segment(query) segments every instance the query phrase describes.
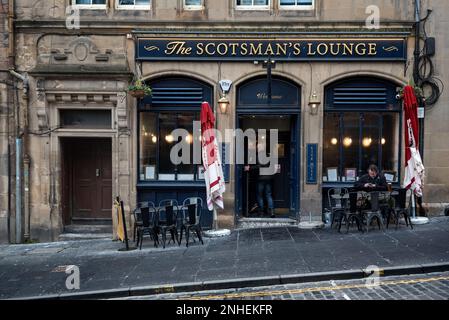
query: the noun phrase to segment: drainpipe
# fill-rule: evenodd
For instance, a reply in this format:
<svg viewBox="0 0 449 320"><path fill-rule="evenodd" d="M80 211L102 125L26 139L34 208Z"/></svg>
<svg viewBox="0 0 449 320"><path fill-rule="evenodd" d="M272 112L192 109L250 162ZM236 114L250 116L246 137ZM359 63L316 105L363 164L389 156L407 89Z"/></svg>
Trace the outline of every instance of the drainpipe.
<svg viewBox="0 0 449 320"><path fill-rule="evenodd" d="M23 82L23 92L26 103L26 110L24 113L25 119L23 131L20 130L21 122L19 118L17 120L19 130L18 130L16 138L16 243L22 243L22 229L23 208L25 208L25 231L29 237L29 215L29 185L28 187L29 179L29 160L26 169L26 178L24 182L26 182L25 197L23 193L22 182L23 174L22 170L24 149L28 131L28 123L27 119L29 83L28 74L22 75L13 70L9 70L11 75ZM24 197L25 203L22 203L22 197ZM16 107L20 109L20 104Z"/></svg>

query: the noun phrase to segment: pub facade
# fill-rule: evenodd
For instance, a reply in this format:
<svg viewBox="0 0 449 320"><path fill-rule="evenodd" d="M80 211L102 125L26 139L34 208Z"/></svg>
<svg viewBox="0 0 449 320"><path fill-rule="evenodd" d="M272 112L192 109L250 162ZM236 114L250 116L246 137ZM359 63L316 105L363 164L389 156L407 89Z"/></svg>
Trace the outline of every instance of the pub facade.
<svg viewBox="0 0 449 320"><path fill-rule="evenodd" d="M380 12L380 25L374 29L369 19L368 2L312 0L228 0L224 1L152 0L59 0L55 2L16 0L15 4L14 39L14 58L10 67L28 80L23 81L11 75L17 84L18 99L9 94L10 103L16 103L21 111L16 114L11 112L3 126L13 127L17 122L17 134L10 134L9 177L8 207L0 223L8 236L2 237L3 242L20 242L33 239L54 241L73 225L109 224L112 235L117 220L113 200L117 195L124 201L126 213L132 212L138 202L176 199L181 203L187 197L207 197L201 163L172 164L169 154L176 142L171 132L179 127L188 131L187 141L194 150L201 103L206 100L213 107L218 131L256 129L278 129L277 153L280 170L272 184L277 217L286 219L311 214L314 220L321 220L329 188L352 186L372 162L386 173L394 186L401 185L404 170L402 106L397 93L413 76L415 6L412 1L374 1ZM224 210L217 211L218 228L236 228L255 203L255 181L242 164L235 163L236 147L234 139L220 143L226 189ZM432 148L448 153L448 144L436 145L435 134L449 135L448 129L441 129L448 95L444 93L425 118L424 157L429 165L424 201L430 205L444 203L449 187L436 171L449 178L443 164L434 158ZM127 93L128 85L139 78L152 88L152 96L137 99ZM438 43L440 31L436 16L429 23ZM213 214L205 209L204 227L212 228ZM440 77L447 79L449 72L446 66L441 65ZM446 60L442 50L437 50L436 63ZM257 133L257 141L268 138L262 133ZM448 6L427 1L426 6ZM225 89L219 83L224 81L231 86ZM128 215L128 225L132 225L132 216ZM441 128L439 133L434 133L434 126ZM220 108L219 101L228 103Z"/></svg>

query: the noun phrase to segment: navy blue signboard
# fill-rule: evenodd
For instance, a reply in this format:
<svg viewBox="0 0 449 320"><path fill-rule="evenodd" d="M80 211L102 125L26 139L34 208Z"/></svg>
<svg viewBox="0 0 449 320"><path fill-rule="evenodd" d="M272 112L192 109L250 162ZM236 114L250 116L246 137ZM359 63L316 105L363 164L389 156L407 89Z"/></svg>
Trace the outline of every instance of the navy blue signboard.
<svg viewBox="0 0 449 320"><path fill-rule="evenodd" d="M307 144L306 154L307 160L307 174L306 183L309 184L316 184L317 182L317 152L318 144L314 143L315 144L308 143L310 144Z"/></svg>
<svg viewBox="0 0 449 320"><path fill-rule="evenodd" d="M308 61L312 60L321 61L361 61L365 60L374 61L406 61L407 53L406 42L404 38L390 39L373 38L369 39L358 38L350 39L299 39L295 38L277 39L238 39L228 38L224 39L210 38L138 38L136 60L198 60L221 61L231 60L238 61L263 59L270 57L279 61Z"/></svg>
<svg viewBox="0 0 449 320"><path fill-rule="evenodd" d="M221 154L220 153L222 163L222 167L225 183L229 183L230 171L230 165L226 158L229 154L228 152L230 147L229 143L222 143L222 147Z"/></svg>

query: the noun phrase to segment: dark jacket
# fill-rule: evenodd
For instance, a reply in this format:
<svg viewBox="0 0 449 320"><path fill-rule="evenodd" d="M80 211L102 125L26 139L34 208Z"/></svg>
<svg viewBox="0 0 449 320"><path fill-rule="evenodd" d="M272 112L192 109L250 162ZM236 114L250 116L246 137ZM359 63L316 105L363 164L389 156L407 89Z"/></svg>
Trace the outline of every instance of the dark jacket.
<svg viewBox="0 0 449 320"><path fill-rule="evenodd" d="M370 174L365 174L355 183L354 187L359 190L378 191L387 191L388 189L388 185L386 180L384 176L380 174L373 178L368 175ZM371 183L377 186L373 188L367 188L363 186L367 183Z"/></svg>

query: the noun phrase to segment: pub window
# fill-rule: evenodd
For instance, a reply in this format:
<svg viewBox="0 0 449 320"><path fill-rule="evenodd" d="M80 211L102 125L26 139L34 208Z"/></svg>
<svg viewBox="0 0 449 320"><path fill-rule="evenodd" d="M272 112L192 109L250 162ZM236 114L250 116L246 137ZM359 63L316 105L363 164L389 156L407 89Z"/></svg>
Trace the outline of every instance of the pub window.
<svg viewBox="0 0 449 320"><path fill-rule="evenodd" d="M237 9L268 9L270 4L269 0L236 0L236 5Z"/></svg>
<svg viewBox="0 0 449 320"><path fill-rule="evenodd" d="M72 0L72 4L80 8L93 9L104 9L106 8L107 0Z"/></svg>
<svg viewBox="0 0 449 320"><path fill-rule="evenodd" d="M159 79L149 83L153 90L152 95L141 100L139 104L139 173L138 178L140 182L163 181L202 181L204 179L201 163L194 164L194 139L201 136L200 127L195 135L194 131L194 121L199 121L202 101L207 101L213 106L213 91L210 86L190 78L167 77L163 79ZM179 164L174 164L170 158L170 151L183 139L190 148L189 161ZM184 136L177 138L171 134L174 129L184 129ZM201 162L201 154L198 154L196 160ZM181 149L178 155L183 156Z"/></svg>
<svg viewBox="0 0 449 320"><path fill-rule="evenodd" d="M400 105L395 99L395 86L381 81L374 81L363 79L358 79L341 83L326 90L326 102L324 118L323 151L323 183L330 183L343 182L352 183L365 174L370 164L377 165L388 181L393 183L399 181L401 134L401 114Z"/></svg>
<svg viewBox="0 0 449 320"><path fill-rule="evenodd" d="M288 10L293 9L306 10L315 8L314 7L314 1L316 0L279 0L280 9L284 9Z"/></svg>
<svg viewBox="0 0 449 320"><path fill-rule="evenodd" d="M203 9L204 7L204 0L184 0L184 8L188 10L196 10Z"/></svg>

